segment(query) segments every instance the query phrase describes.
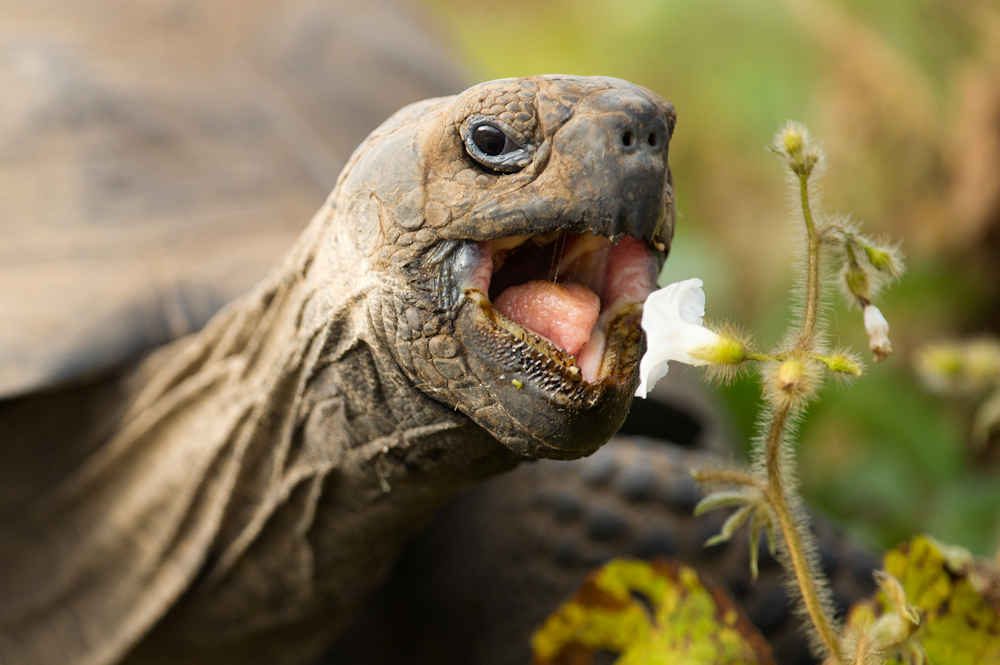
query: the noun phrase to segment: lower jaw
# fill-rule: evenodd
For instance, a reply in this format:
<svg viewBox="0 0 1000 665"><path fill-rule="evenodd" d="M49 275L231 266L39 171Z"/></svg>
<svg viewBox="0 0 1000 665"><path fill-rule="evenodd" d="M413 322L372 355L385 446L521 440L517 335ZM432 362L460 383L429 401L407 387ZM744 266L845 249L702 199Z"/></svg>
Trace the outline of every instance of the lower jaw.
<svg viewBox="0 0 1000 665"><path fill-rule="evenodd" d="M513 333L507 328L518 325L503 319L481 292L469 290L454 322L456 337L465 351L466 364L477 385L456 406L506 447L522 455L535 458L574 459L594 452L617 432L628 412L637 381L639 360L645 347L640 324L641 306L635 304L615 310L615 316L609 315L602 330L606 340L600 359L599 378L592 382L584 379L580 370L573 371L573 358L543 338L522 329Z"/></svg>
<svg viewBox="0 0 1000 665"><path fill-rule="evenodd" d="M467 351L466 358L470 369L489 394L489 401L476 408L463 411L510 450L531 458L574 459L593 453L617 432L627 415L638 374L639 359L644 347L639 322L641 314L638 307L630 308L607 323L605 349L601 361L601 379L591 383L549 354L536 350L533 339L513 337L494 322L487 309L472 301L463 306L456 331Z"/></svg>

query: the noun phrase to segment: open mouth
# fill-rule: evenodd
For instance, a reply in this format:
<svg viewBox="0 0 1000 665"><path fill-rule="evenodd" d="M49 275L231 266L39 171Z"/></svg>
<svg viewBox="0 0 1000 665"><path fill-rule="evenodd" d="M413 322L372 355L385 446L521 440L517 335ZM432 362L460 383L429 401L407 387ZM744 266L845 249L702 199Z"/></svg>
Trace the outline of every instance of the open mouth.
<svg viewBox="0 0 1000 665"><path fill-rule="evenodd" d="M624 346L634 342L642 303L653 289L658 266L657 256L645 243L627 235L616 243L605 237L588 232L577 234L564 231L551 232L509 237L478 243L479 266L465 286L465 295L481 307L497 328L526 344L562 369L564 374L593 384L617 373L621 369L616 361Z"/></svg>

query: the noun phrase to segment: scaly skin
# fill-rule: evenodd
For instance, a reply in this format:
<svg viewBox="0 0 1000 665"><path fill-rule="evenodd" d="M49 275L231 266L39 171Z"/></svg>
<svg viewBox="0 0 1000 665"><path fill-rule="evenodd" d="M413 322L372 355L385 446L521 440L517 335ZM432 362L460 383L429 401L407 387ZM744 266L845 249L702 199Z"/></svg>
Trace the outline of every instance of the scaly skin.
<svg viewBox="0 0 1000 665"><path fill-rule="evenodd" d="M666 157L674 110L654 94L620 80L538 76L483 84L455 98L429 100L403 109L369 137L345 168L332 195L292 251L260 286L218 314L203 331L160 350L110 389L123 403L111 422L80 423L95 452L51 492L35 501L0 532L0 660L4 665L146 663L301 663L315 657L385 574L403 543L460 489L532 457L576 458L607 442L628 412L643 344L634 306L609 323L605 378L591 386L567 369L541 338L516 339L504 331L491 307L469 289L481 246L474 241L560 229L596 232L616 240L628 233L665 249L673 230L673 197ZM491 116L527 148L529 163L513 173L490 172L469 158L463 140L471 118ZM616 144L624 131L659 131L660 143Z"/></svg>

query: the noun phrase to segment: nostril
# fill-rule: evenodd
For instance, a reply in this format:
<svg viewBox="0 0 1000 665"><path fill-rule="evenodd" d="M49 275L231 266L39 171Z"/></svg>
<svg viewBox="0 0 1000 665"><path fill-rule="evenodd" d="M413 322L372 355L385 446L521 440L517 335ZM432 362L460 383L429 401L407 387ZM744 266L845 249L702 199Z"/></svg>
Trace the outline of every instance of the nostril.
<svg viewBox="0 0 1000 665"><path fill-rule="evenodd" d="M658 142L658 138L657 133L653 132L649 134L648 141L648 142L650 146L657 146Z"/></svg>
<svg viewBox="0 0 1000 665"><path fill-rule="evenodd" d="M622 141L623 145L627 147L632 145L634 139L634 135L629 130L622 135Z"/></svg>

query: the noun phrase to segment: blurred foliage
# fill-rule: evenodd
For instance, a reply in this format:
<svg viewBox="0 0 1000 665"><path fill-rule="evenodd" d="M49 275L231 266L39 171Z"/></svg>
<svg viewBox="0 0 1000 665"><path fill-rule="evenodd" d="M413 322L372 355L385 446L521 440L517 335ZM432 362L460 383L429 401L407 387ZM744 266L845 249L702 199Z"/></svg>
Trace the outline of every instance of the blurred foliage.
<svg viewBox="0 0 1000 665"><path fill-rule="evenodd" d="M868 379L827 393L803 427L802 479L804 496L876 546L887 548L916 533L927 532L983 555L1000 541L1000 460L975 454L968 444L972 410L927 395L912 375L909 359L915 348L942 338L1000 329L1000 30L1000 8L992 0L628 0L507 0L502 3L423 0L434 12L478 79L556 72L614 76L634 81L663 95L677 107L678 121L670 156L679 200L678 232L661 283L697 276L704 279L711 319L732 318L751 325L761 342L775 341L787 322L789 219L781 164L764 149L774 132L789 118L805 121L825 144L830 166L823 184L827 210L854 213L870 228L901 239L910 272L882 300L897 354L882 365L868 367ZM740 381L723 392L748 437L758 410L759 387ZM830 328L834 342L865 350L867 345L859 315L838 305Z"/></svg>
<svg viewBox="0 0 1000 665"><path fill-rule="evenodd" d="M689 665L766 664L775 662L766 641L729 596L701 579L692 568L664 559L649 562L615 558L592 573L574 595L553 612L531 637L535 665L573 665L591 663L595 653L616 654L615 664L651 665L682 662ZM964 548L942 544L927 536L918 536L885 554L884 572L877 573L881 589L873 597L854 604L847 615L843 644L852 661L869 662L868 657L879 655L891 665L926 662L938 665L975 665L1000 662L1000 563L975 558Z"/></svg>
<svg viewBox="0 0 1000 665"><path fill-rule="evenodd" d="M884 569L901 583L907 600L920 614L921 628L915 637L925 652L928 660L935 665L975 665L1000 662L1000 573L995 564L974 560L966 550L941 545L922 535L886 554ZM891 609L891 600L881 591L876 599L856 604L850 611L847 621L848 635L853 631L865 632ZM899 665L900 660L891 659L889 665Z"/></svg>
<svg viewBox="0 0 1000 665"><path fill-rule="evenodd" d="M569 665L590 663L593 652L603 651L621 654L614 662L620 665L652 665L684 662L689 665L773 665L774 661L766 641L734 602L722 590L704 584L693 569L661 559L653 563L617 558L591 574L577 593L548 618L531 638L535 665Z"/></svg>
<svg viewBox="0 0 1000 665"><path fill-rule="evenodd" d="M956 342L933 344L918 349L914 357L915 369L929 389L944 395L963 397L977 404L972 427L972 443L980 450L988 446L992 437L1000 433L1000 340L993 338L981 338Z"/></svg>

